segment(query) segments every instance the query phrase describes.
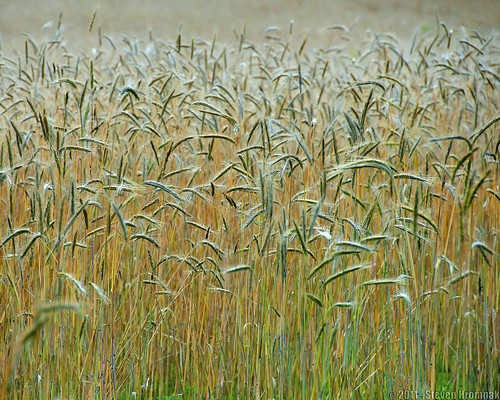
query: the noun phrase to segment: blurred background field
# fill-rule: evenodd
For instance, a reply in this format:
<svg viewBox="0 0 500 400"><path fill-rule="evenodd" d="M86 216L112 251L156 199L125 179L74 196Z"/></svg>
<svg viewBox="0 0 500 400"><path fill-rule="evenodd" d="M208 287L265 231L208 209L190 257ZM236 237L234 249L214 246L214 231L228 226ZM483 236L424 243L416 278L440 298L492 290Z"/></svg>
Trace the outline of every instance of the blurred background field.
<svg viewBox="0 0 500 400"><path fill-rule="evenodd" d="M450 27L457 28L464 26L473 29L486 36L500 28L500 0L441 0L437 1L357 0L268 1L218 0L211 1L195 0L175 0L171 1L145 0L140 2L111 0L107 1L59 0L34 2L26 0L16 1L1 0L0 5L0 39L5 49L12 49L23 44L22 31L38 39L53 39L61 12L65 39L82 47L96 46L96 35L88 30L95 12L94 32L100 27L102 32L118 39L123 35L146 38L151 30L157 39L173 40L180 31L187 41L194 37L212 38L215 33L220 41L233 41L235 32L239 33L245 28L248 39L256 41L262 38L263 31L271 25L279 28L286 33L293 18L297 37L309 37L308 45L313 47L326 46L337 40L347 41L347 37L341 39L338 31L327 30L332 26L341 25L349 29L349 40L354 41L365 38L367 30L395 34L400 42L409 42L416 31L436 28L436 17Z"/></svg>

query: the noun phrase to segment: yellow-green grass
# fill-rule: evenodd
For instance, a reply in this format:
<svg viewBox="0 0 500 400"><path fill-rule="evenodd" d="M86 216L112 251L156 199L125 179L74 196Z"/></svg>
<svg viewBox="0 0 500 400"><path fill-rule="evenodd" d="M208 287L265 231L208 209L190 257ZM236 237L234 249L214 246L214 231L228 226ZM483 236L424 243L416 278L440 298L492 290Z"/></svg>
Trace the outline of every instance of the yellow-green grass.
<svg viewBox="0 0 500 400"><path fill-rule="evenodd" d="M498 185L500 75L498 42L472 32L459 36L441 25L436 33L417 36L411 48L402 50L390 36L374 35L356 49L324 49L288 45L275 36L256 44L242 38L231 47L203 40L141 43L126 39L118 42L103 36L95 52L80 52L57 41L37 44L29 38L18 54L0 58L0 397L12 399L144 399L195 398L288 399L383 398L403 390L424 394L426 390L488 392L499 388L499 239L500 189Z"/></svg>

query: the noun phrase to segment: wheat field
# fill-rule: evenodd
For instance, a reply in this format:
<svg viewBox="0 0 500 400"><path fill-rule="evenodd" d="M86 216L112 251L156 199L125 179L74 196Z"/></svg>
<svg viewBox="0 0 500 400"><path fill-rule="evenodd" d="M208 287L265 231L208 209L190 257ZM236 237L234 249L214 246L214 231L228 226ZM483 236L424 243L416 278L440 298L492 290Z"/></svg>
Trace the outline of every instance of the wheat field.
<svg viewBox="0 0 500 400"><path fill-rule="evenodd" d="M499 388L499 264L500 50L498 41L474 31L453 32L444 24L416 34L409 48L402 49L393 36L369 34L359 48L317 48L293 41L293 26L288 33L269 29L263 42L251 42L243 33L232 43L179 37L173 41L115 39L100 33L94 50L79 51L59 39L39 42L29 36L14 55L0 57L0 398L11 399L346 399L421 398L430 391L495 396ZM348 36L342 27L330 28Z"/></svg>

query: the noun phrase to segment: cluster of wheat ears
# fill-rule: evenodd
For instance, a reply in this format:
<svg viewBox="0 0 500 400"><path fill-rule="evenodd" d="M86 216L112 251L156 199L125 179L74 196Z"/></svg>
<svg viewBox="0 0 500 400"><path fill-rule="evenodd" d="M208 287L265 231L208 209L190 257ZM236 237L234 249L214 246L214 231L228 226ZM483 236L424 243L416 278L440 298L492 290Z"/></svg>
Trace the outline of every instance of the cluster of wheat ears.
<svg viewBox="0 0 500 400"><path fill-rule="evenodd" d="M172 398L261 399L383 399L388 392L438 390L487 392L499 388L499 263L500 51L497 41L472 31L454 33L441 23L433 33L419 34L403 51L391 35L372 35L356 50L345 48L316 49L306 43L293 46L270 30L263 41L255 44L241 35L232 47L202 40L115 40L102 34L94 51L79 52L59 39L38 44L29 37L18 53L0 56L0 397L7 399L165 399Z"/></svg>

